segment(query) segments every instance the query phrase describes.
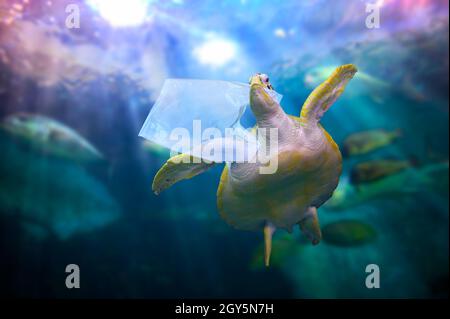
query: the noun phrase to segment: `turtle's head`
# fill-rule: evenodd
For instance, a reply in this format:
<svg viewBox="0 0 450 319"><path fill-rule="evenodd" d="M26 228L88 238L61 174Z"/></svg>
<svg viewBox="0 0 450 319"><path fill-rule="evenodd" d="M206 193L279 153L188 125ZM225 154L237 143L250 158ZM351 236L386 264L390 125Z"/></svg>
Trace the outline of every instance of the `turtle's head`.
<svg viewBox="0 0 450 319"><path fill-rule="evenodd" d="M261 119L266 119L274 115L280 108L279 104L269 95L268 90L273 90L273 88L269 81L269 77L265 74L257 73L250 78L250 105L253 113L258 121Z"/></svg>
<svg viewBox="0 0 450 319"><path fill-rule="evenodd" d="M273 90L273 88L269 80L269 76L266 74L257 73L250 77L249 82L250 85L257 84L259 84L268 89Z"/></svg>

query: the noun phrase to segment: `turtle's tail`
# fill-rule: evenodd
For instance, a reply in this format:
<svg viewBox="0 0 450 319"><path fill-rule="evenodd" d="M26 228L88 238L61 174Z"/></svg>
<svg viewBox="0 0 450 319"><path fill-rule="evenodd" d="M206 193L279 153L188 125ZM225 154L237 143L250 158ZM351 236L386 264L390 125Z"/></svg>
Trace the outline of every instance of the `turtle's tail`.
<svg viewBox="0 0 450 319"><path fill-rule="evenodd" d="M266 222L263 232L264 232L265 253L265 266L268 267L270 262L271 251L272 247L272 236L276 229L274 225L270 222Z"/></svg>

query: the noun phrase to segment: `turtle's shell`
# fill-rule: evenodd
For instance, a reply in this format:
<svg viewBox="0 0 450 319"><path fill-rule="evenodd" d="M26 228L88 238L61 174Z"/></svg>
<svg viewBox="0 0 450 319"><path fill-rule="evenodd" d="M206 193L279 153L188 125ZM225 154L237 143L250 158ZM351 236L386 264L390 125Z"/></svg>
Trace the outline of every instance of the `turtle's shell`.
<svg viewBox="0 0 450 319"><path fill-rule="evenodd" d="M331 137L321 126L317 125L314 132L307 134L297 134L300 140L295 140L279 147L278 160L278 170L273 174L259 174L259 164L244 163L234 164L224 167L217 192L217 202L220 215L228 223L238 229L247 230L261 230L266 222L271 222L274 226L291 231L293 225L301 220L307 208L311 206L318 207L330 198L338 183L342 168L342 158L338 147ZM303 130L297 118L290 116L295 121L298 131Z"/></svg>

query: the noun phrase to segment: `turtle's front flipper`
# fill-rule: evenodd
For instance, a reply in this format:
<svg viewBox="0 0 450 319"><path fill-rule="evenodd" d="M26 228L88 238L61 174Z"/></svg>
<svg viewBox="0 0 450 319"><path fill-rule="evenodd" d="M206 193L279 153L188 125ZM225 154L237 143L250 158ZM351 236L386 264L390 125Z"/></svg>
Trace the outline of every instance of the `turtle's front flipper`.
<svg viewBox="0 0 450 319"><path fill-rule="evenodd" d="M202 173L212 167L216 163L203 161L188 154L180 154L170 158L161 168L157 173L153 181L152 188L155 194L157 195L177 182L184 179L188 179Z"/></svg>
<svg viewBox="0 0 450 319"><path fill-rule="evenodd" d="M309 207L303 220L300 221L299 224L301 230L312 243L314 245L318 244L320 241L322 237L317 212L317 208L315 207Z"/></svg>
<svg viewBox="0 0 450 319"><path fill-rule="evenodd" d="M339 67L322 83L309 95L302 108L300 118L302 125L306 126L317 123L323 115L339 97L343 92L347 84L353 77L357 71L357 68L352 64L347 64Z"/></svg>

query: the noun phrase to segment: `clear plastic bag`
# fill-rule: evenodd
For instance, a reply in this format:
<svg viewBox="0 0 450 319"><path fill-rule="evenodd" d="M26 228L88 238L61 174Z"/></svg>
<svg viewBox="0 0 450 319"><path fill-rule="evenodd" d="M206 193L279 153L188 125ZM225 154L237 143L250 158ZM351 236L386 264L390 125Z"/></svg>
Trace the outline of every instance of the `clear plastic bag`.
<svg viewBox="0 0 450 319"><path fill-rule="evenodd" d="M243 157L235 152L241 152L241 148L236 148L235 141L250 144L255 144L254 138L241 126L239 121L249 103L250 86L244 83L209 80L177 79L167 79L164 84L159 97L150 112L139 134L142 137L167 148L173 152L189 154L218 162L222 161L227 162L235 161L237 157ZM206 155L201 151L203 146L221 143L222 150L221 154ZM283 96L272 90L267 90L268 94L279 103ZM235 154L223 156L225 148L230 151L226 154Z"/></svg>

